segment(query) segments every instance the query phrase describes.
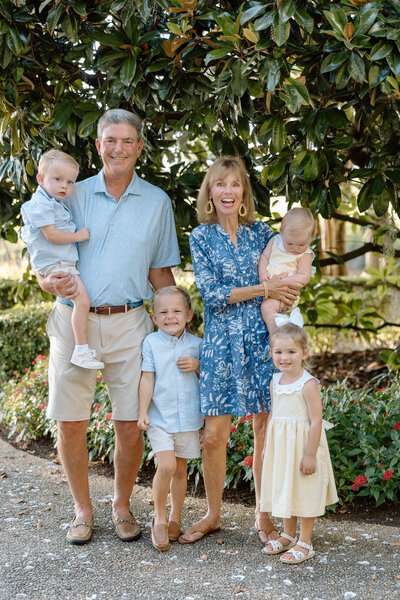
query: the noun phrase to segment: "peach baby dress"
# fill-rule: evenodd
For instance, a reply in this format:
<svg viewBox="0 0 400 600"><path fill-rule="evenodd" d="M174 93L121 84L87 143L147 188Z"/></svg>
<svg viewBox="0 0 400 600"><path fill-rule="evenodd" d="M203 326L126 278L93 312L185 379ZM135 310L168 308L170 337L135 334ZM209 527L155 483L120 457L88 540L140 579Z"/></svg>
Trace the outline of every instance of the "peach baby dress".
<svg viewBox="0 0 400 600"><path fill-rule="evenodd" d="M280 385L281 373L273 374L272 393L273 403L266 436L261 487L261 511L271 513L275 517L281 518L300 517L316 517L324 514L326 506L336 503L338 500L335 483L325 431L323 427L316 457L316 472L311 475L303 475L300 471L300 463L307 445L309 424L307 406L302 393L304 384L311 379L316 379L304 369L302 376L291 384Z"/></svg>

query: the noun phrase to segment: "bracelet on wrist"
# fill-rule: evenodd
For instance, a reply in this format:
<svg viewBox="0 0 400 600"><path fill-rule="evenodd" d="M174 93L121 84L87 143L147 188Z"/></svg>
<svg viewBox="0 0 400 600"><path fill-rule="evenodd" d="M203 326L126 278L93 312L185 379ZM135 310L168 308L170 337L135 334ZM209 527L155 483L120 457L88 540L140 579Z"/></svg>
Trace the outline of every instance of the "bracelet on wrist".
<svg viewBox="0 0 400 600"><path fill-rule="evenodd" d="M267 283L265 280L261 283L263 283L264 291L264 299L267 299L269 294L268 289Z"/></svg>

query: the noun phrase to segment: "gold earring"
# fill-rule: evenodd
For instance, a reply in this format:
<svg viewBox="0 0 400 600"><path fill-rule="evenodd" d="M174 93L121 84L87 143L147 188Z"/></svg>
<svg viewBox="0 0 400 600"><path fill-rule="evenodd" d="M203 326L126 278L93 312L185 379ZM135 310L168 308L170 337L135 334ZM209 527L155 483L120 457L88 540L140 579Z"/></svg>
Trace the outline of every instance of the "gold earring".
<svg viewBox="0 0 400 600"><path fill-rule="evenodd" d="M210 198L207 204L206 211L206 213L210 215L212 214L214 210L214 206L211 198Z"/></svg>
<svg viewBox="0 0 400 600"><path fill-rule="evenodd" d="M238 213L241 218L243 218L245 217L247 213L247 209L243 202L239 205Z"/></svg>

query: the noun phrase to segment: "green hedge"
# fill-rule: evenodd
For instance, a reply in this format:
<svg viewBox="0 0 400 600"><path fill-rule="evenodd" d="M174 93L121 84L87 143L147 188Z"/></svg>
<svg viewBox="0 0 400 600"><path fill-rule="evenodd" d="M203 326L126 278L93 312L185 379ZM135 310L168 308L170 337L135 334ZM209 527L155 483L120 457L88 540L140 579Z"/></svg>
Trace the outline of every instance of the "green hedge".
<svg viewBox="0 0 400 600"><path fill-rule="evenodd" d="M52 303L41 303L22 307L18 306L0 313L0 380L8 379L15 371L23 373L32 363L38 354L45 354L48 352L49 342L45 329L47 319L52 307Z"/></svg>
<svg viewBox="0 0 400 600"><path fill-rule="evenodd" d="M0 310L10 309L15 303L12 292L13 289L17 283L17 280L8 279L0 280Z"/></svg>
<svg viewBox="0 0 400 600"><path fill-rule="evenodd" d="M386 500L397 502L400 494L400 468L398 459L400 455L400 378L394 377L388 387L358 391L349 390L344 383L323 390L323 407L324 417L335 425L327 434L339 497L341 505L361 497L373 498L378 506ZM47 418L45 412L48 397L47 360L46 356L38 356L29 372L15 375L8 383L4 384L0 393L0 419L9 426L11 436L21 440L36 439L48 434L56 439L56 423ZM236 487L239 481L248 481L252 487L252 463L253 445L252 416L233 420L227 450L227 466L226 487ZM98 378L89 426L87 440L90 458L112 459L115 445L111 408L101 374ZM201 459L190 460L189 472L198 479L201 474ZM147 437L143 461L147 463L154 459Z"/></svg>

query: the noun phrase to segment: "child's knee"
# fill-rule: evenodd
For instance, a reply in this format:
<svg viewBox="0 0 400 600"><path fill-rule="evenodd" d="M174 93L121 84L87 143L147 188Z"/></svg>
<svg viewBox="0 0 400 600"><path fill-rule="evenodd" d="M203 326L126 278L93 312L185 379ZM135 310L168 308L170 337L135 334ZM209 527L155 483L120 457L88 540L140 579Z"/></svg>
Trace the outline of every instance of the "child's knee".
<svg viewBox="0 0 400 600"><path fill-rule="evenodd" d="M172 457L163 457L162 459L157 458L158 464L157 469L162 477L172 477L176 470L177 465L176 464L176 460Z"/></svg>

